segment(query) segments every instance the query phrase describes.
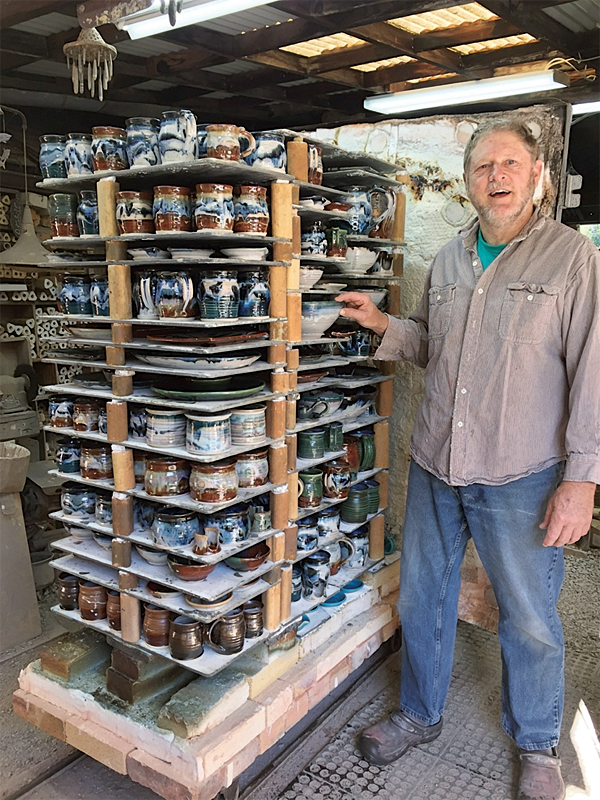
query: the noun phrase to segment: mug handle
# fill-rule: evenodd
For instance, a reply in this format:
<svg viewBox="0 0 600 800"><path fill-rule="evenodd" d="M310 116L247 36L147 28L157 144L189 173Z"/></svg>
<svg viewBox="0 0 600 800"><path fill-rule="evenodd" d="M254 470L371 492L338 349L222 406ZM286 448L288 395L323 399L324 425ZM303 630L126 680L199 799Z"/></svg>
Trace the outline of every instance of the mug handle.
<svg viewBox="0 0 600 800"><path fill-rule="evenodd" d="M210 626L208 632L207 638L210 645L217 653L226 655L227 651L219 644L212 639L212 633L214 628L221 620L217 618Z"/></svg>
<svg viewBox="0 0 600 800"><path fill-rule="evenodd" d="M191 280L187 274L183 273L178 273L177 279L180 283L182 287L183 300L182 313L186 313L190 305L193 295L193 291L190 291L190 287L189 284Z"/></svg>
<svg viewBox="0 0 600 800"><path fill-rule="evenodd" d="M302 494L304 490L304 483L298 476L298 496L299 498Z"/></svg>
<svg viewBox="0 0 600 800"><path fill-rule="evenodd" d="M317 414L319 416L326 416L329 412L330 405L327 401L323 400L317 400L310 408L308 412ZM324 407L322 412L315 411L316 408L321 405Z"/></svg>
<svg viewBox="0 0 600 800"><path fill-rule="evenodd" d="M240 128L240 138L245 139L248 144L248 148L242 151L242 148L240 144L240 158L244 158L254 151L256 147L256 142L253 134L245 130L245 128Z"/></svg>
<svg viewBox="0 0 600 800"><path fill-rule="evenodd" d="M343 566L355 555L356 549L352 541L346 538L339 539L340 547L343 543L348 546L349 552L346 558L341 561L340 566Z"/></svg>

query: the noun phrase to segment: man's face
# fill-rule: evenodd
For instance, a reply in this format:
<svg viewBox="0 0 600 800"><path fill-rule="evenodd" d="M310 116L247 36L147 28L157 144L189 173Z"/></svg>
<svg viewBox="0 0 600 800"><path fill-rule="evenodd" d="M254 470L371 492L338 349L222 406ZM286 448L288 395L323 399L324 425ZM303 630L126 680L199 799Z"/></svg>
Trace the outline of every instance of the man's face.
<svg viewBox="0 0 600 800"><path fill-rule="evenodd" d="M542 169L542 161L533 161L532 157L519 136L509 131L498 131L485 136L475 145L464 178L468 195L480 218L491 224L500 225L516 220L532 201L535 188Z"/></svg>

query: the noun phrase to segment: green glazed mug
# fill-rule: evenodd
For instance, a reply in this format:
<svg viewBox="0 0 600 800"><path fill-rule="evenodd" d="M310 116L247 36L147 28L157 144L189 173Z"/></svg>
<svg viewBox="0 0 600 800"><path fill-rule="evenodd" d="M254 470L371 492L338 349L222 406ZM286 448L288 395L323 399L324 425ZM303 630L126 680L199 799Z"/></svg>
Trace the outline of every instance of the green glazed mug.
<svg viewBox="0 0 600 800"><path fill-rule="evenodd" d="M326 428L327 433L326 450L329 452L341 452L343 449L343 424L340 422L332 422Z"/></svg>
<svg viewBox="0 0 600 800"><path fill-rule="evenodd" d="M325 455L327 433L325 428L315 428L311 430L302 431L297 434L297 456L304 459L312 459L321 458Z"/></svg>
<svg viewBox="0 0 600 800"><path fill-rule="evenodd" d="M317 507L321 504L323 495L323 471L315 468L298 472L298 478L299 492L298 505L302 508L310 508Z"/></svg>

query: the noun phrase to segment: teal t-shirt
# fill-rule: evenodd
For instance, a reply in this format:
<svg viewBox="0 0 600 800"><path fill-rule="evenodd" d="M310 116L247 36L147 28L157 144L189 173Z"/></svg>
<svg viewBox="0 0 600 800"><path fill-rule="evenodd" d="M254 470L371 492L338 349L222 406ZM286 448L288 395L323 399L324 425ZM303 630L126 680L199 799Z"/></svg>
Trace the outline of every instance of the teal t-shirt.
<svg viewBox="0 0 600 800"><path fill-rule="evenodd" d="M477 250L479 258L482 264L482 268L484 271L506 246L506 244L496 245L496 246L488 244L483 238L481 231L481 229L478 230Z"/></svg>

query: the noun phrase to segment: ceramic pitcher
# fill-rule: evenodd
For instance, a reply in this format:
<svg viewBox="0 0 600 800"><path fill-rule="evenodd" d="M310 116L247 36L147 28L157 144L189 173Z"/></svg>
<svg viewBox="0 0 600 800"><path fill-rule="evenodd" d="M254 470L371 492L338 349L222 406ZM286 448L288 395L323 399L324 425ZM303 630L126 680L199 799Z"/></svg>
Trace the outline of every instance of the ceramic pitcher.
<svg viewBox="0 0 600 800"><path fill-rule="evenodd" d="M287 162L285 143L284 137L279 134L268 132L255 134L256 148L244 159L250 166L273 169L285 173Z"/></svg>
<svg viewBox="0 0 600 800"><path fill-rule="evenodd" d="M161 159L158 140L160 121L154 118L144 117L135 117L126 120L126 127L127 135L126 146L129 163L132 168L153 166L161 163Z"/></svg>
<svg viewBox="0 0 600 800"><path fill-rule="evenodd" d="M195 313L195 301L193 281L189 273L182 272L162 272L157 274L156 300L159 316L164 318L187 317L193 317Z"/></svg>
<svg viewBox="0 0 600 800"><path fill-rule="evenodd" d="M158 139L160 154L162 163L169 163L193 160L197 153L197 125L196 116L190 110L180 110L163 112Z"/></svg>
<svg viewBox="0 0 600 800"><path fill-rule="evenodd" d="M370 189L366 189L362 187L352 187L344 197L344 201L352 206L348 213L353 234L368 235L375 224L381 224L387 217L392 215L394 210L394 196L392 192L384 189L375 187ZM373 205L376 205L379 213L374 217Z"/></svg>
<svg viewBox="0 0 600 800"><path fill-rule="evenodd" d="M138 277L133 287L133 296L137 309L137 315L139 319L157 319L159 316L156 300L157 276L153 271L147 270Z"/></svg>
<svg viewBox="0 0 600 800"><path fill-rule="evenodd" d="M233 161L237 161L248 156L256 147L254 136L242 127L226 124L207 125L206 146L208 157ZM240 145L240 140L244 141L244 146Z"/></svg>

